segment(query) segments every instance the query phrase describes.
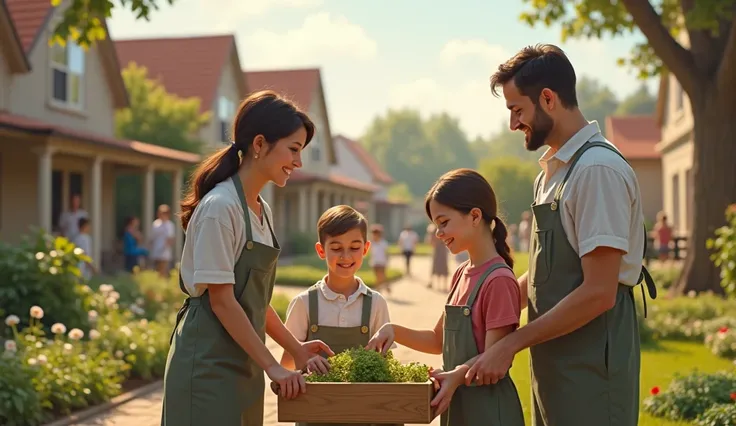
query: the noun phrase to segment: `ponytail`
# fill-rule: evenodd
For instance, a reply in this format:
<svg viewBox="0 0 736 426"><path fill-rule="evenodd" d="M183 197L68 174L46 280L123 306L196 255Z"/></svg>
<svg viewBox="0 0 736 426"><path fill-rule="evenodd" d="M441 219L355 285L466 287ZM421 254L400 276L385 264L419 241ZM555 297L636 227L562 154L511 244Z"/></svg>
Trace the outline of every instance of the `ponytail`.
<svg viewBox="0 0 736 426"><path fill-rule="evenodd" d="M240 162L240 156L235 144L230 144L230 146L223 148L211 155L201 163L191 177L188 191L181 203L181 212L180 216L183 229L186 230L192 215L202 198L218 184L233 175L237 173Z"/></svg>
<svg viewBox="0 0 736 426"><path fill-rule="evenodd" d="M511 250L506 241L508 234L506 226L499 217L494 217L491 221L494 226L492 230L492 234L495 247L499 255L503 258L507 265L513 269L514 261L511 254Z"/></svg>

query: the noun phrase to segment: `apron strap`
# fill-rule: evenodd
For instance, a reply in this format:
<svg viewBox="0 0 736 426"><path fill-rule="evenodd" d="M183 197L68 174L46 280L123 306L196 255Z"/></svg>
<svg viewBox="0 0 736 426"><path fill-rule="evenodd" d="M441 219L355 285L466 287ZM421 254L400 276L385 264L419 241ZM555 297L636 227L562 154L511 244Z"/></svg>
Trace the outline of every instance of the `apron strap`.
<svg viewBox="0 0 736 426"><path fill-rule="evenodd" d="M179 286L182 292L186 294L187 296L182 305L178 311L176 315L175 323L170 337L170 345L172 344L174 335L175 334L179 324L187 310L190 304L191 297L188 292L184 284L182 279L181 272L179 272Z"/></svg>
<svg viewBox="0 0 736 426"><path fill-rule="evenodd" d="M241 182L237 174L233 174L231 178L238 194L244 213L244 217L246 229L246 241L245 248L249 250L253 247L252 236L252 227L249 212L249 208L246 202L243 187ZM263 213L267 219L267 215L264 209ZM259 198L260 201L260 195Z"/></svg>
<svg viewBox="0 0 736 426"><path fill-rule="evenodd" d="M308 291L309 307L309 328L312 333L317 332L318 328L318 293L319 289L317 285L313 285Z"/></svg>
<svg viewBox="0 0 736 426"><path fill-rule="evenodd" d="M497 263L493 264L487 268L487 270L483 272L476 283L470 295L466 304L467 306L472 308L473 305L481 287L490 274L496 270L504 267L514 272L505 262L502 263Z"/></svg>
<svg viewBox="0 0 736 426"><path fill-rule="evenodd" d="M599 141L589 141L579 148L573 156L570 166L565 176L556 191L553 202L558 204L561 199L562 193L572 171L577 162L584 152L593 147L601 147L609 150L617 154L628 164L630 164L623 154L608 143ZM656 300L657 294L657 290L653 278L644 265L642 265L642 269L636 285L640 285L643 281L651 298ZM646 296L644 290L644 286L641 287L644 312L644 317L647 318L647 313ZM644 225L644 249L642 258L646 257L647 247L647 236L646 225Z"/></svg>
<svg viewBox="0 0 736 426"><path fill-rule="evenodd" d="M364 294L362 304L361 330L361 334L367 334L370 329L370 319L372 307L372 290L368 289L366 293Z"/></svg>

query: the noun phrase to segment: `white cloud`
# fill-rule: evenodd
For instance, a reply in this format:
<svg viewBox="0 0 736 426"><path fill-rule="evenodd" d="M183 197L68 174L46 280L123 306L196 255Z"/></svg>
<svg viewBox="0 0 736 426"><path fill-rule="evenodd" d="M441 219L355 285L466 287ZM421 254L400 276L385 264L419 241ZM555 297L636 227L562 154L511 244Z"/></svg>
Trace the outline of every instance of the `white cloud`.
<svg viewBox="0 0 736 426"><path fill-rule="evenodd" d="M321 65L327 60L348 59L367 61L374 59L377 55L377 44L362 27L352 23L342 16L334 16L324 12L307 16L301 27L283 32L276 32L264 30L258 30L243 39L242 55L248 67L316 66ZM287 0L291 1L311 1L309 0Z"/></svg>
<svg viewBox="0 0 736 426"><path fill-rule="evenodd" d="M487 79L480 79L470 80L458 85L441 84L431 78L422 78L409 82L393 86L389 93L389 103L391 107L397 108L408 107L420 110L425 116L429 114L445 112L459 119L461 126L470 138L480 135L487 136L498 131L502 123L506 122L508 115L503 99L495 98L491 93Z"/></svg>
<svg viewBox="0 0 736 426"><path fill-rule="evenodd" d="M226 9L230 21L232 16L243 17L247 17L260 16L272 10L279 9L304 9L317 7L323 5L323 0L226 0L200 0L200 3L204 4L208 7L220 12Z"/></svg>
<svg viewBox="0 0 736 426"><path fill-rule="evenodd" d="M495 69L498 65L509 58L510 54L502 47L498 45L493 45L482 39L456 39L448 42L444 45L440 53L440 62L446 65L460 65L460 61L467 60L480 61L483 66Z"/></svg>

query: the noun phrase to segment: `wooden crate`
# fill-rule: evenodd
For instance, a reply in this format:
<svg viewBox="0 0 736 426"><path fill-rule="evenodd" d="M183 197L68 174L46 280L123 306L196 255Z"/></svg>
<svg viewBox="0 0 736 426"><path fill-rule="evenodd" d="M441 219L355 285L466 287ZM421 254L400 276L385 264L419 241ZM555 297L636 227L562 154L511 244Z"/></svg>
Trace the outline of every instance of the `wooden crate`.
<svg viewBox="0 0 736 426"><path fill-rule="evenodd" d="M428 381L424 383L307 383L306 392L291 400L278 396L278 422L330 422L339 423L430 424L433 418L430 403L434 395L434 388L432 382Z"/></svg>

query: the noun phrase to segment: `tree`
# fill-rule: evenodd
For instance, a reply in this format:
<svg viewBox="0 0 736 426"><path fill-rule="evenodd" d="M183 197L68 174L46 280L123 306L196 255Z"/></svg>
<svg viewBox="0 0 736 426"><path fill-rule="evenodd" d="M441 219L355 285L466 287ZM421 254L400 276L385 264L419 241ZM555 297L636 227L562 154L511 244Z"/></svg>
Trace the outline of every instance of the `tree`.
<svg viewBox="0 0 736 426"><path fill-rule="evenodd" d="M106 28L103 23L104 19L111 17L114 8L127 9L136 14L136 19L150 20L151 10L158 10L160 5L167 3L172 6L175 0L121 0L117 1L109 0L71 0L69 6L65 9L62 18L55 28L50 41L59 43L63 45L70 38L75 41L81 46L87 47L97 41L104 40L106 36ZM57 7L61 4L63 0L51 0L52 6Z"/></svg>
<svg viewBox="0 0 736 426"><path fill-rule="evenodd" d="M618 100L611 90L597 80L589 77L583 77L579 79L576 87L579 102L579 106L588 120L597 120L602 133L605 135L605 131L606 117L613 114L618 106Z"/></svg>
<svg viewBox="0 0 736 426"><path fill-rule="evenodd" d="M388 200L393 202L410 203L413 201L413 196L409 188L406 183L401 182L393 185L389 188L387 196Z"/></svg>
<svg viewBox="0 0 736 426"><path fill-rule="evenodd" d="M646 41L635 46L629 59L621 59L618 63L631 65L639 69L639 75L644 78L661 73L664 78L671 72L689 97L694 121L693 132L694 142L692 176L694 188L692 217L693 221L684 268L677 285L680 291L700 291L711 290L723 294L717 270L710 260L705 242L723 221L723 213L729 203L733 202L736 183L736 168L732 165L736 154L734 139L736 132L736 25L736 0L660 0L653 6L649 1L635 0L579 0L571 8L564 0L523 0L534 5L529 12L522 13L521 19L531 25L541 22L547 25L558 23L562 26L561 34L563 41L568 37L600 37L606 34L614 36L639 31L644 34ZM689 41L689 49L677 41L684 31Z"/></svg>
<svg viewBox="0 0 736 426"><path fill-rule="evenodd" d="M159 82L149 79L145 68L132 63L121 72L130 100L130 107L116 112L116 134L122 138L136 140L183 151L198 153L202 152L203 142L197 138L196 133L209 119L210 113L200 113L200 100L196 98L183 99L169 93ZM138 173L119 175L116 184L116 205L123 207L115 210L118 216L116 220L120 226L126 215L139 215L142 207L140 193L142 185L142 176ZM173 187L170 174L155 174L155 206L163 203L170 204ZM151 224L141 224L146 227Z"/></svg>
<svg viewBox="0 0 736 426"><path fill-rule="evenodd" d="M479 171L489 182L492 186L497 197L501 217L508 223L518 223L523 211L529 210L533 200L533 184L540 168L535 164L515 156L500 156L485 159L480 162Z"/></svg>
<svg viewBox="0 0 736 426"><path fill-rule="evenodd" d="M642 84L637 91L636 91L622 101L615 112L615 115L651 115L655 114L657 98L651 94L646 84Z"/></svg>

